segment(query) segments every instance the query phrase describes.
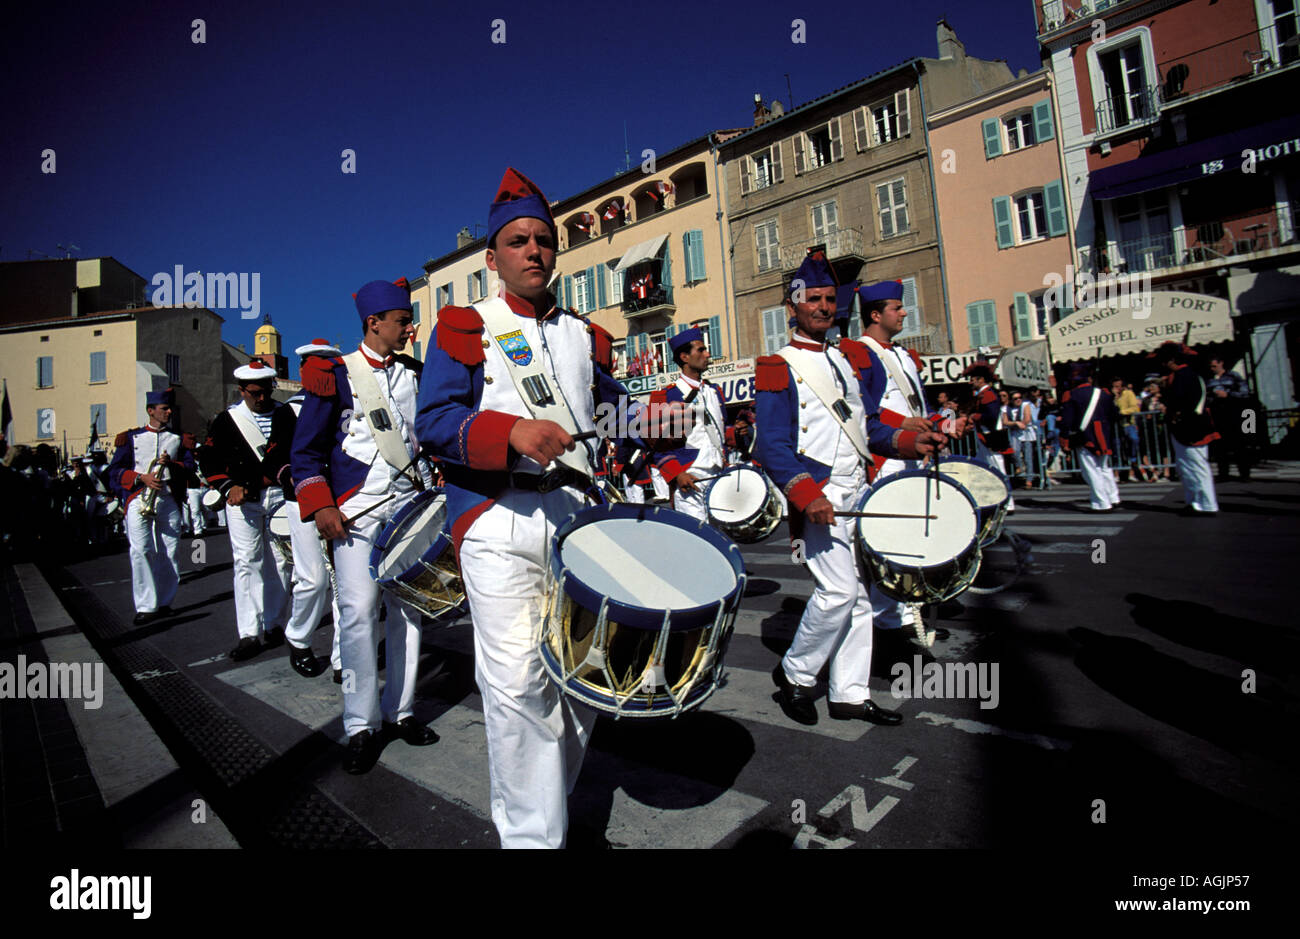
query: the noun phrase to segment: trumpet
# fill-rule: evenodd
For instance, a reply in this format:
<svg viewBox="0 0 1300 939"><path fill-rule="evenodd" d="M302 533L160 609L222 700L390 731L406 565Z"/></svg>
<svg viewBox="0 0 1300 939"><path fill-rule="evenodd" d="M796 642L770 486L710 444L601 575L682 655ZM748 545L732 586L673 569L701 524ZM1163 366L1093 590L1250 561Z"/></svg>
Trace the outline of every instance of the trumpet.
<svg viewBox="0 0 1300 939"><path fill-rule="evenodd" d="M147 488L141 499L140 517L148 519L156 518L156 503L162 489ZM152 475L156 468L160 468L158 482L163 483L162 473L165 473L170 459L168 455L164 453L155 458L151 463L145 475Z"/></svg>

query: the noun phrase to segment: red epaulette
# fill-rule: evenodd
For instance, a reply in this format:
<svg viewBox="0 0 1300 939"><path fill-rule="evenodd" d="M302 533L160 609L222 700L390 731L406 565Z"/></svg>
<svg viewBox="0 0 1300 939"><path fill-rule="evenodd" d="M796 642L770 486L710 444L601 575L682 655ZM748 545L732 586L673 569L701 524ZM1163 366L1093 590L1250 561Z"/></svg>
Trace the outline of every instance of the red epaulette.
<svg viewBox="0 0 1300 939"><path fill-rule="evenodd" d="M306 358L300 370L300 381L304 390L320 397L333 397L337 392L336 381L333 369L342 359L313 355Z"/></svg>
<svg viewBox="0 0 1300 939"><path fill-rule="evenodd" d="M193 450L196 445L196 437L191 433L182 433L182 444L186 449Z"/></svg>
<svg viewBox="0 0 1300 939"><path fill-rule="evenodd" d="M612 370L613 364L613 353L612 349L614 338L607 330L595 324L588 322L587 327L593 338L593 352L596 363L607 370Z"/></svg>
<svg viewBox="0 0 1300 939"><path fill-rule="evenodd" d="M114 440L114 447L122 447L128 442L130 435L130 431L123 431L116 436Z"/></svg>
<svg viewBox="0 0 1300 939"><path fill-rule="evenodd" d="M482 339L484 323L480 314L471 308L452 306L445 306L437 312L437 346L455 360L463 364L471 366L482 364L485 360L485 350L486 342Z"/></svg>
<svg viewBox="0 0 1300 939"><path fill-rule="evenodd" d="M923 366L920 354L914 349L909 348L908 351L919 373L922 371Z"/></svg>
<svg viewBox="0 0 1300 939"><path fill-rule="evenodd" d="M979 397L978 403L984 405L998 401L998 397L993 391L991 387L986 387Z"/></svg>
<svg viewBox="0 0 1300 939"><path fill-rule="evenodd" d="M653 404L667 404L667 388L661 388L651 392L649 401Z"/></svg>
<svg viewBox="0 0 1300 939"><path fill-rule="evenodd" d="M867 346L855 340L844 338L839 341L838 348L858 374L859 379L863 370L871 367L870 354Z"/></svg>
<svg viewBox="0 0 1300 939"><path fill-rule="evenodd" d="M786 362L780 355L768 355L757 358L756 366L755 387L757 391L785 391L789 386L789 370Z"/></svg>

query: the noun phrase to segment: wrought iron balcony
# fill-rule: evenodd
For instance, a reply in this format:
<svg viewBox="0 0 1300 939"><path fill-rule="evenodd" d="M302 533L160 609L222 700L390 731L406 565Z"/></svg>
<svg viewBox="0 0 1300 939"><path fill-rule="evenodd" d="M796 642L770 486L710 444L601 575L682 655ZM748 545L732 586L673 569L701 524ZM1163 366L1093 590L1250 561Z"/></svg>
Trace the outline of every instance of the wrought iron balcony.
<svg viewBox="0 0 1300 939"><path fill-rule="evenodd" d="M828 260L834 261L843 258L856 258L866 262L865 240L861 229L841 229L825 234L818 239L814 235L814 240L825 244ZM786 271L798 268L808 253L805 245L781 247L782 266Z"/></svg>
<svg viewBox="0 0 1300 939"><path fill-rule="evenodd" d="M1275 209L1223 218L1218 220L1173 228L1170 232L1137 239L1110 242L1101 248L1083 247L1078 250L1078 271L1093 275L1150 273L1201 264L1212 264L1228 259L1242 260L1251 255L1287 245L1297 245L1295 218L1279 217Z"/></svg>
<svg viewBox="0 0 1300 939"><path fill-rule="evenodd" d="M624 317L630 319L661 313L670 316L677 310L673 298L673 290L671 286L659 285L648 290L645 297L639 297L634 293L626 293L621 306Z"/></svg>

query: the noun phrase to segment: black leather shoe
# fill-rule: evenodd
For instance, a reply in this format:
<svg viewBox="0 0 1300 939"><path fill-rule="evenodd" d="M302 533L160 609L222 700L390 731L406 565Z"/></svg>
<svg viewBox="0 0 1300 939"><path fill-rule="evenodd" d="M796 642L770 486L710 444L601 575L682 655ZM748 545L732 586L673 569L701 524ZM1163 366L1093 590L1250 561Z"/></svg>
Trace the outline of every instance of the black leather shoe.
<svg viewBox="0 0 1300 939"><path fill-rule="evenodd" d="M289 658L292 668L302 676L310 678L316 677L322 673L327 665L326 661L317 657L310 647L300 649L291 645Z"/></svg>
<svg viewBox="0 0 1300 939"><path fill-rule="evenodd" d="M238 661L243 661L252 658L260 653L263 647L260 641L255 637L242 637L235 648L228 655L231 660Z"/></svg>
<svg viewBox="0 0 1300 939"><path fill-rule="evenodd" d="M139 626L147 625L157 620L160 616L159 611L150 611L146 612L140 612L136 613L133 619L133 626Z"/></svg>
<svg viewBox="0 0 1300 939"><path fill-rule="evenodd" d="M896 725L901 723L903 719L902 715L895 711L890 711L879 707L869 700L860 704L841 703L828 701L828 712L831 718L838 720L852 720L856 719L865 720L878 725Z"/></svg>
<svg viewBox="0 0 1300 939"><path fill-rule="evenodd" d="M350 737L343 767L346 772L353 775L364 774L374 767L379 758L383 745L378 734L368 730L363 730Z"/></svg>
<svg viewBox="0 0 1300 939"><path fill-rule="evenodd" d="M157 611L158 618L165 618L175 616L175 612L169 605L165 605Z"/></svg>
<svg viewBox="0 0 1300 939"><path fill-rule="evenodd" d="M285 637L283 628L275 628L277 629L265 632L263 638L263 644L265 648L275 648L285 643Z"/></svg>
<svg viewBox="0 0 1300 939"><path fill-rule="evenodd" d="M790 682L784 672L782 664L778 662L773 671L772 676L778 690L776 698L786 716L798 723L811 726L819 721L813 698L814 688L796 685Z"/></svg>
<svg viewBox="0 0 1300 939"><path fill-rule="evenodd" d="M343 682L342 673L342 669L333 669L333 674L332 679L335 684L341 685Z"/></svg>
<svg viewBox="0 0 1300 939"><path fill-rule="evenodd" d="M412 746L426 746L437 742L440 738L432 729L420 723L413 717L409 717L394 723L384 721L382 725L383 736L387 739L400 739Z"/></svg>

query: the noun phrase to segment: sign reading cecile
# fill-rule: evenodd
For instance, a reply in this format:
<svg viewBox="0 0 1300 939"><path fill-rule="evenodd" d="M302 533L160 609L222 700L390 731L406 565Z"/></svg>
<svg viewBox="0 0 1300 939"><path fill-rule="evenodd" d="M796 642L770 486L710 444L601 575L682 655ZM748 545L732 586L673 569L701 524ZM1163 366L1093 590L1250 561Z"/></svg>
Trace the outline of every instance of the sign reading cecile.
<svg viewBox="0 0 1300 939"><path fill-rule="evenodd" d="M1152 351L1166 340L1185 341L1190 345L1232 339L1232 329L1229 303L1226 299L1205 295L1171 291L1139 292L1119 299L1082 308L1053 325L1048 331L1051 361L1059 362Z"/></svg>

